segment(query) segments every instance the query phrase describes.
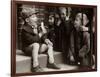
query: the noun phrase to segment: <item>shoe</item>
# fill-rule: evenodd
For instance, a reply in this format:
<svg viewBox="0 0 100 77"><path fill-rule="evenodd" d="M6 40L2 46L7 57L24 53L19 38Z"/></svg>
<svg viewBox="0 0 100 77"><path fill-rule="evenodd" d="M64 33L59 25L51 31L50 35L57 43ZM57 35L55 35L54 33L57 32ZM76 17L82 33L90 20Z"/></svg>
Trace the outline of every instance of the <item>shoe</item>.
<svg viewBox="0 0 100 77"><path fill-rule="evenodd" d="M47 66L47 68L58 69L59 69L61 68L54 63L48 63Z"/></svg>
<svg viewBox="0 0 100 77"><path fill-rule="evenodd" d="M44 72L42 68L38 65L37 67L33 67L31 68L31 72Z"/></svg>

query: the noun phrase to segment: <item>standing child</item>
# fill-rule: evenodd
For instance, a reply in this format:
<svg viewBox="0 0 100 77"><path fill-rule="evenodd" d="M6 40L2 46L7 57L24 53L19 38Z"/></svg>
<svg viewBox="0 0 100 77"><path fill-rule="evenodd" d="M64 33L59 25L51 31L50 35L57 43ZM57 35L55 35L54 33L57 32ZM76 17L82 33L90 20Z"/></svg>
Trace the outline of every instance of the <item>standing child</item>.
<svg viewBox="0 0 100 77"><path fill-rule="evenodd" d="M73 52L76 63L81 65L83 67L90 67L91 65L91 59L90 44L90 35L89 31L88 33L89 29L90 28L86 27L89 22L89 20L86 14L84 13L77 13L76 18L75 16L74 27L75 29L73 31L73 37L74 35L73 39L74 43L73 46L71 43L71 50L75 50L71 52Z"/></svg>

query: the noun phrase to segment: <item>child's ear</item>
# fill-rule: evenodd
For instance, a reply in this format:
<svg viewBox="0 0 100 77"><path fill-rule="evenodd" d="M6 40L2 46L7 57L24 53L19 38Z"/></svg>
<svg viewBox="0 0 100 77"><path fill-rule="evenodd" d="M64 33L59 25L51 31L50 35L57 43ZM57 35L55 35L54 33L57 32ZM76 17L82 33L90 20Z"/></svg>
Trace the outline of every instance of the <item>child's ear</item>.
<svg viewBox="0 0 100 77"><path fill-rule="evenodd" d="M25 21L28 22L29 22L29 18L26 18Z"/></svg>

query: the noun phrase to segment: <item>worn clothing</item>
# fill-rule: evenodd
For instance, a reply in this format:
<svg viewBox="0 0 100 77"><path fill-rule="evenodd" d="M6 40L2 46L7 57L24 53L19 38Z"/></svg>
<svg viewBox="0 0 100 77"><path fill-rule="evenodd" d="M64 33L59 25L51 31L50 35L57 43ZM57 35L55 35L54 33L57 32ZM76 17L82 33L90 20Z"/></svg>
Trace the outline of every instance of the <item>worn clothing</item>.
<svg viewBox="0 0 100 77"><path fill-rule="evenodd" d="M26 52L28 48L29 51L28 47L32 44L35 43L40 43L38 44L44 43L45 38L46 39L45 35L41 37L39 37L39 35L34 33L33 30L33 28L29 25L27 24L23 26L21 38L22 38L22 50ZM32 50L31 48L30 50Z"/></svg>
<svg viewBox="0 0 100 77"><path fill-rule="evenodd" d="M56 41L57 46L56 46L59 51L60 49L63 53L64 50L64 52L68 52L69 47L70 45L69 46L70 42L70 36L72 28L73 28L71 20L65 21L67 20L62 20L59 26L58 27L55 23L55 32L56 38L55 43Z"/></svg>
<svg viewBox="0 0 100 77"><path fill-rule="evenodd" d="M76 62L80 62L82 66L83 65L86 66L90 66L91 64L91 58L90 45L90 36L89 32L80 32L82 31L77 32L76 30L73 30L71 36L71 40L70 49L74 57Z"/></svg>
<svg viewBox="0 0 100 77"><path fill-rule="evenodd" d="M22 44L23 46L21 47L25 47L35 42L39 42L38 43L40 42L40 38L39 35L35 34L34 33L32 27L28 25L25 25L22 30Z"/></svg>
<svg viewBox="0 0 100 77"><path fill-rule="evenodd" d="M61 20L61 22L59 26L58 27L55 23L55 38L56 36L55 40L56 44L55 43L56 47L56 50L62 52L63 54L64 59L63 57L65 63L69 62L68 61L68 56L69 58L68 54L70 51L69 52L70 44L70 38L71 32L73 29L72 20L71 19L67 21L65 20Z"/></svg>
<svg viewBox="0 0 100 77"><path fill-rule="evenodd" d="M55 43L55 35L56 37L55 33L55 29L53 24L52 26L50 25L48 26L49 30L48 28L48 33L47 38L53 43Z"/></svg>
<svg viewBox="0 0 100 77"><path fill-rule="evenodd" d="M27 24L26 26L25 24L22 30L22 36L21 34L22 40L22 49L27 55L29 51L29 54L31 54L32 48L29 46L34 43L44 44L42 43L46 44L45 41L45 39L48 39L52 42L54 42L54 38L53 40L54 36L53 37L54 33L53 30L54 32L53 28L48 29L47 32L48 33L46 33L41 37L39 37L39 35L34 33L33 30L33 28L29 25ZM39 32L39 27L38 30Z"/></svg>

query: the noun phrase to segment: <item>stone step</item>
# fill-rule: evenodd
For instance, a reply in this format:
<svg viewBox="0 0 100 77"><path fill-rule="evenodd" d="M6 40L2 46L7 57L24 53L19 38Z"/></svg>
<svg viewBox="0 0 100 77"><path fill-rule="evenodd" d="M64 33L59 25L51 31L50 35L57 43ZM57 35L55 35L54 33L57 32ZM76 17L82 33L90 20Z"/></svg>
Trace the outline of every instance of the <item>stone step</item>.
<svg viewBox="0 0 100 77"><path fill-rule="evenodd" d="M30 71L31 65L31 57L29 56L25 56L23 52L20 50L16 50L16 73L26 73L24 72L28 73L26 72L32 72ZM58 52L54 51L54 53L55 63L60 64L64 63L63 59L62 52ZM39 54L39 60L40 66L46 68L47 62L47 55L45 54Z"/></svg>

